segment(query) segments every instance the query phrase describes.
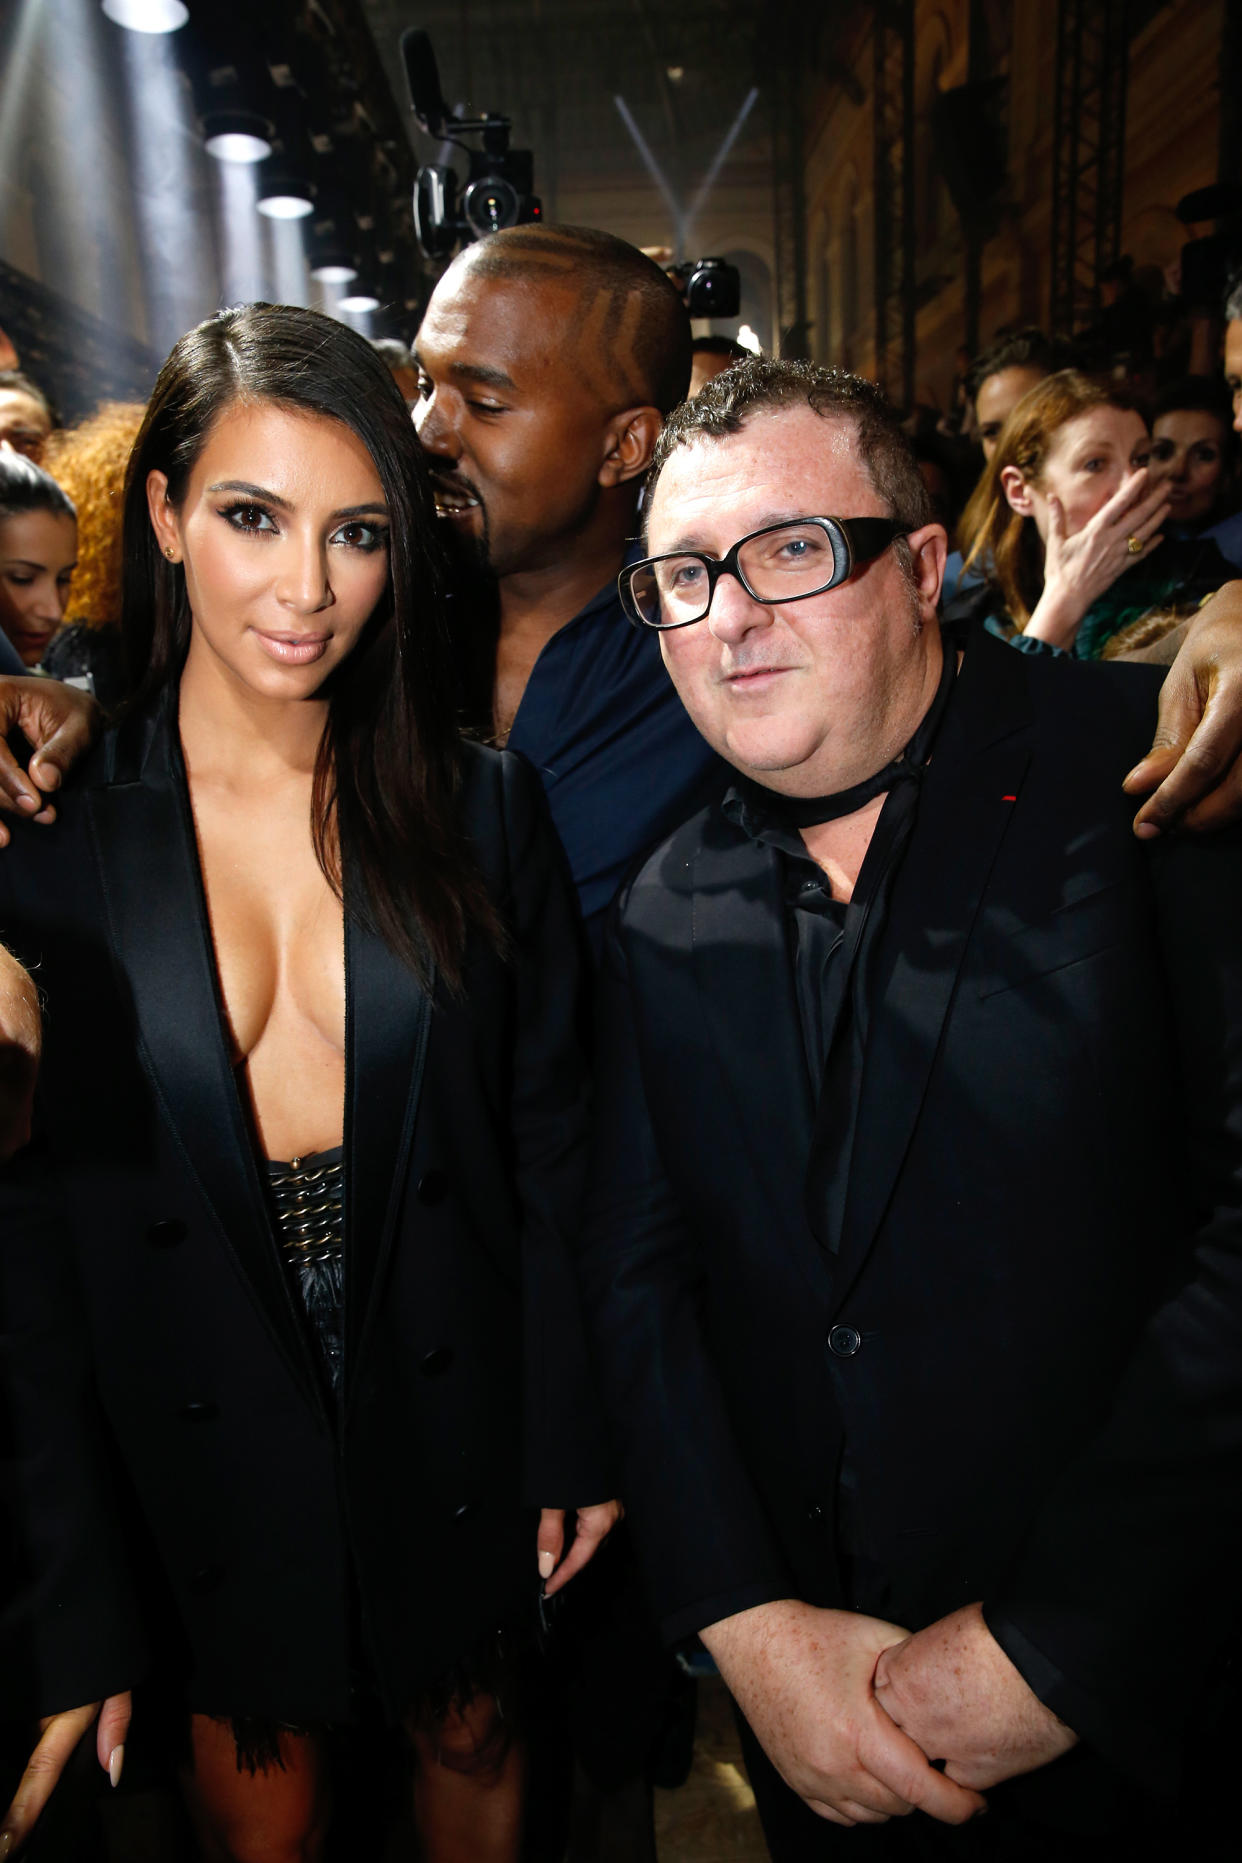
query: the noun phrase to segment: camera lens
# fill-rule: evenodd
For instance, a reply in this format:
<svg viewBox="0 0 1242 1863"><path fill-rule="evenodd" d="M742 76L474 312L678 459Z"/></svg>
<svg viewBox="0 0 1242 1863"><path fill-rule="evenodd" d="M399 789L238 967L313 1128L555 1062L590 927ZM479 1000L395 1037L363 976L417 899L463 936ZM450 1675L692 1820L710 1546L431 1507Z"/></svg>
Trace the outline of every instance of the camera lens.
<svg viewBox="0 0 1242 1863"><path fill-rule="evenodd" d="M517 223L519 204L517 193L510 183L500 177L490 176L471 182L465 191L462 204L464 217L476 233L482 236Z"/></svg>

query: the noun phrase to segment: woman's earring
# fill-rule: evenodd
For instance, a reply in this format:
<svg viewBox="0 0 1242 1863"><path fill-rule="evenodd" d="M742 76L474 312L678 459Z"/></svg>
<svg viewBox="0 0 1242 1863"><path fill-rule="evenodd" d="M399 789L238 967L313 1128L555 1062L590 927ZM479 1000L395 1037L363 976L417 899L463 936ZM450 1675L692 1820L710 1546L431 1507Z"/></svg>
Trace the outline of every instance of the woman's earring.
<svg viewBox="0 0 1242 1863"><path fill-rule="evenodd" d="M164 550L164 554L170 562L176 562L175 552L172 547L166 546Z"/></svg>

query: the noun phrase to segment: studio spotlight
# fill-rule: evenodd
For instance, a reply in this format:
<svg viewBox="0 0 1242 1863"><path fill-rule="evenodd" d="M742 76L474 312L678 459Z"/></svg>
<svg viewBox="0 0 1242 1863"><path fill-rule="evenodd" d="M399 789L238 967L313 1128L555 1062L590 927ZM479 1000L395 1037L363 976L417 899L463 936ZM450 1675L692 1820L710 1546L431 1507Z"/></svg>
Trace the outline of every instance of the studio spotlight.
<svg viewBox="0 0 1242 1863"><path fill-rule="evenodd" d="M293 220L305 218L314 212L314 189L310 184L287 171L272 168L261 179L257 204L259 213L276 220Z"/></svg>
<svg viewBox="0 0 1242 1863"><path fill-rule="evenodd" d="M340 220L335 217L316 222L308 241L308 256L311 278L327 286L339 287L352 284L358 275L358 257L339 230Z"/></svg>
<svg viewBox="0 0 1242 1863"><path fill-rule="evenodd" d="M312 267L310 277L321 283L329 285L350 285L357 277L357 268L343 255L326 255L321 262Z"/></svg>
<svg viewBox="0 0 1242 1863"><path fill-rule="evenodd" d="M121 27L134 31L152 34L164 34L174 32L183 26L188 18L188 9L182 0L102 0L102 10L106 17Z"/></svg>
<svg viewBox="0 0 1242 1863"><path fill-rule="evenodd" d="M254 164L264 160L271 155L271 124L256 114L244 111L223 111L208 113L203 120L205 149L218 161L242 164Z"/></svg>
<svg viewBox="0 0 1242 1863"><path fill-rule="evenodd" d="M358 287L338 301L338 309L350 313L361 313L372 312L378 309L380 304L379 298L373 295L364 287Z"/></svg>

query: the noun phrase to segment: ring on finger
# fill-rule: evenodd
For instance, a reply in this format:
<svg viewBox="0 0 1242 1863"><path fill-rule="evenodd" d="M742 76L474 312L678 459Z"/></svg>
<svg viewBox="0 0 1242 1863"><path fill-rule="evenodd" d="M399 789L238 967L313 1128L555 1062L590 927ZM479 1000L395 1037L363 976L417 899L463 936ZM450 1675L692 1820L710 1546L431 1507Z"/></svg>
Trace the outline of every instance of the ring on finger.
<svg viewBox="0 0 1242 1863"><path fill-rule="evenodd" d="M1135 556L1141 554L1144 548L1144 542L1133 533L1126 538L1126 547L1128 555Z"/></svg>

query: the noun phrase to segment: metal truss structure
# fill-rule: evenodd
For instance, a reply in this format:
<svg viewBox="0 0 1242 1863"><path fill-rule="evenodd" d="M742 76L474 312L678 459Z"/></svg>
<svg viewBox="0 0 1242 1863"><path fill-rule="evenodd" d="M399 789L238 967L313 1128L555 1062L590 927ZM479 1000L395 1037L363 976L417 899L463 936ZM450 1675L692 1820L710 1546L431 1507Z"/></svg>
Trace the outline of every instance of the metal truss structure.
<svg viewBox="0 0 1242 1863"><path fill-rule="evenodd" d="M914 399L916 286L915 267L914 87L914 0L876 0L873 26L875 375L886 393L907 407Z"/></svg>
<svg viewBox="0 0 1242 1863"><path fill-rule="evenodd" d="M1058 0L1053 157L1051 330L1067 337L1099 312L1101 274L1119 255L1125 151L1125 115L1129 33L1126 0Z"/></svg>

